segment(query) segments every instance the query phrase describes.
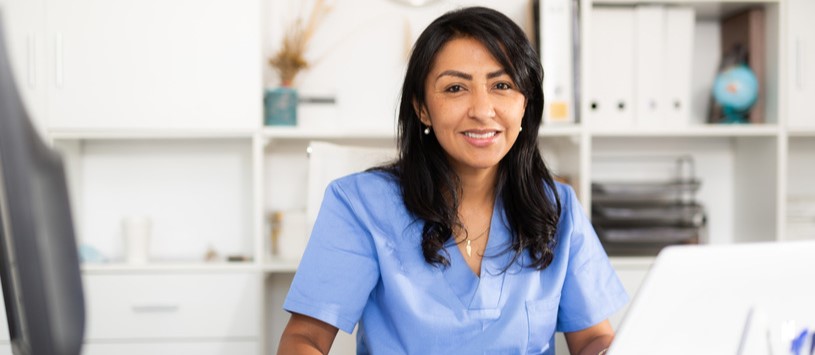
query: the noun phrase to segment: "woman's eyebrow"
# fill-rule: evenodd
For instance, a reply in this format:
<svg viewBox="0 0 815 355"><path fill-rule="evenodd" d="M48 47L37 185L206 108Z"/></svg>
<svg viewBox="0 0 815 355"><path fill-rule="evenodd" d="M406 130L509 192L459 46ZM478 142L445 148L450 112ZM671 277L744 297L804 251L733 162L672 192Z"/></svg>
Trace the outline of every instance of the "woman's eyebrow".
<svg viewBox="0 0 815 355"><path fill-rule="evenodd" d="M444 76L451 76L456 77L467 80L473 80L473 75L469 74L455 70L445 70L437 76L436 80L437 80ZM492 79L506 74L506 70L500 69L498 70L487 74L486 79Z"/></svg>
<svg viewBox="0 0 815 355"><path fill-rule="evenodd" d="M454 70L445 70L437 76L436 80L437 80L444 76L451 76L456 77L467 80L471 80L473 79L472 75L462 72Z"/></svg>
<svg viewBox="0 0 815 355"><path fill-rule="evenodd" d="M501 69L487 74L487 79L491 79L502 76L502 75L506 74L505 70Z"/></svg>

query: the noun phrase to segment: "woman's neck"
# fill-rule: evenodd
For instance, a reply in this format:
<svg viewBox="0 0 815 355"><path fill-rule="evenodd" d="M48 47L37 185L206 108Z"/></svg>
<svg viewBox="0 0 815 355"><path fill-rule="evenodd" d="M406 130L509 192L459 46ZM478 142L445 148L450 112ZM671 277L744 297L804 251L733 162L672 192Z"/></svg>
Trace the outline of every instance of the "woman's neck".
<svg viewBox="0 0 815 355"><path fill-rule="evenodd" d="M460 202L462 206L476 206L486 204L491 206L494 202L495 196L495 188L497 176L497 167L487 169L471 169L462 172L458 172L461 192L461 200Z"/></svg>

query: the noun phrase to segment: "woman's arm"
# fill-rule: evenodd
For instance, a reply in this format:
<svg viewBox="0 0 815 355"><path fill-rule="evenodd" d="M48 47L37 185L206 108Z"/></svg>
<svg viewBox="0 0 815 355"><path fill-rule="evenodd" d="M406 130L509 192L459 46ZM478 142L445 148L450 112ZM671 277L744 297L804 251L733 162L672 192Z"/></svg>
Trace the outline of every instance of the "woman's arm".
<svg viewBox="0 0 815 355"><path fill-rule="evenodd" d="M338 328L314 318L296 313L292 313L289 321L281 337L280 344L277 352L279 355L300 354L328 354L329 351L337 334Z"/></svg>
<svg viewBox="0 0 815 355"><path fill-rule="evenodd" d="M597 324L588 328L578 331L564 333L570 353L577 355L595 355L599 354L610 346L614 336L614 332L608 320L605 320Z"/></svg>

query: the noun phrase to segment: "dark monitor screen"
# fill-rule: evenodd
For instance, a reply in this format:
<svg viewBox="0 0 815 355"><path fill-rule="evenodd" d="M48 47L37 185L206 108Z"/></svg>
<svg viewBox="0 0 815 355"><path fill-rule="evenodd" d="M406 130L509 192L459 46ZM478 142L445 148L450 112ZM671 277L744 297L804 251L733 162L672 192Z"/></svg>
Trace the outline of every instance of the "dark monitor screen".
<svg viewBox="0 0 815 355"><path fill-rule="evenodd" d="M7 315L12 351L16 355L43 355L80 354L85 321L84 301L77 249L62 158L42 141L26 113L14 82L6 45L2 16L0 16L0 236L0 276Z"/></svg>

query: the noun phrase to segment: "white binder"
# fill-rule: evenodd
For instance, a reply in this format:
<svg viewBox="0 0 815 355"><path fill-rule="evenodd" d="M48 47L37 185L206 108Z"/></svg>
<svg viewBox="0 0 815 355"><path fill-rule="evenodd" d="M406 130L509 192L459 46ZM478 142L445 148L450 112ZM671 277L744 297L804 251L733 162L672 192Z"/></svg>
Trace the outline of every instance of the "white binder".
<svg viewBox="0 0 815 355"><path fill-rule="evenodd" d="M695 13L692 7L667 7L665 15L665 60L665 92L664 101L660 106L664 111L664 123L670 125L689 125L692 120L690 111L691 103L691 84L694 38L694 31Z"/></svg>
<svg viewBox="0 0 815 355"><path fill-rule="evenodd" d="M634 61L635 19L633 7L596 7L592 12L588 28L590 52L587 59L586 94L582 103L588 124L592 127L629 127L634 125L634 82L635 70Z"/></svg>
<svg viewBox="0 0 815 355"><path fill-rule="evenodd" d="M572 0L542 0L539 5L541 49L541 58L544 70L544 76L543 85L545 102L543 119L545 124L569 124L575 122L574 105L574 92L573 79L574 68L572 18L573 17Z"/></svg>
<svg viewBox="0 0 815 355"><path fill-rule="evenodd" d="M636 122L638 126L655 126L663 124L666 87L670 85L666 80L666 68L664 60L665 46L665 7L657 5L640 5L635 7L635 61L636 69L635 80Z"/></svg>
<svg viewBox="0 0 815 355"><path fill-rule="evenodd" d="M791 128L815 128L815 113L812 109L812 100L815 96L815 27L812 23L812 19L815 15L815 1L809 0L794 0L784 2L788 10L787 38L786 43L787 48L786 63L787 82L786 86L788 107L788 123Z"/></svg>

